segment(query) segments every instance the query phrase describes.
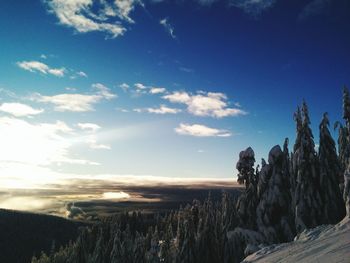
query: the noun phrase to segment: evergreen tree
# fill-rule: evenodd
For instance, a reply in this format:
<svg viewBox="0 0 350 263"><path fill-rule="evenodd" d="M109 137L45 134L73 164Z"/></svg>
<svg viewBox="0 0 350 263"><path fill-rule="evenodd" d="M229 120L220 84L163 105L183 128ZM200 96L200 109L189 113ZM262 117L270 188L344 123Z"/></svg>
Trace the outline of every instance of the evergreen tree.
<svg viewBox="0 0 350 263"><path fill-rule="evenodd" d="M290 188L289 177L285 155L278 144L271 149L269 156L269 165L264 165L260 173L259 180L260 190L260 200L257 209L257 221L258 231L261 232L269 243L284 242L292 240L294 236L294 225L291 219L291 197L289 189ZM264 181L261 184L260 181Z"/></svg>
<svg viewBox="0 0 350 263"><path fill-rule="evenodd" d="M345 184L343 197L344 197L346 208L347 215L350 219L350 173L348 168L344 175L344 184Z"/></svg>
<svg viewBox="0 0 350 263"><path fill-rule="evenodd" d="M338 150L339 168L340 168L338 180L339 182L339 186L341 193L344 191L344 174L346 169L348 152L348 137L349 139L348 131L347 127L345 127L339 122L335 122L334 127L335 131L338 127L338 141L337 139L338 145Z"/></svg>
<svg viewBox="0 0 350 263"><path fill-rule="evenodd" d="M237 170L239 171L238 178L238 182L241 184L245 184L245 190L239 198L237 205L237 209L239 220L239 226L246 227L252 229L256 229L256 208L258 203L257 188L257 175L256 175L253 167L255 162L255 155L253 149L250 147L245 150L246 151L241 151L239 155L239 160L236 165Z"/></svg>
<svg viewBox="0 0 350 263"><path fill-rule="evenodd" d="M340 221L345 215L345 208L339 186L339 180L340 166L338 158L336 151L335 143L332 137L328 128L329 126L329 121L327 113L325 113L319 127L320 131L319 159L320 179L320 187L322 188L323 210L323 224L334 224Z"/></svg>
<svg viewBox="0 0 350 263"><path fill-rule="evenodd" d="M297 232L300 232L307 228L311 228L317 226L322 220L322 205L319 173L318 164L318 159L315 150L315 146L312 132L309 126L310 122L308 108L305 102L303 102L301 113L298 109L295 119L297 126L297 139L294 147L293 164L293 171L296 176L296 187L294 196L295 208L295 224Z"/></svg>
<svg viewBox="0 0 350 263"><path fill-rule="evenodd" d="M173 225L169 224L165 233L164 239L161 245L160 252L161 261L166 263L170 263L172 262L173 252L172 253L173 245L173 233L172 226Z"/></svg>

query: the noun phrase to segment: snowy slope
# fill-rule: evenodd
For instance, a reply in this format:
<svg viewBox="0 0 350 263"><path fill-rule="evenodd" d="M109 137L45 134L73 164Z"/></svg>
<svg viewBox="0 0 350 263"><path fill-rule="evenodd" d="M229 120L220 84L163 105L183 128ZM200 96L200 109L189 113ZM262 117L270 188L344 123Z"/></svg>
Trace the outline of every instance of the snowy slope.
<svg viewBox="0 0 350 263"><path fill-rule="evenodd" d="M293 242L266 247L247 257L243 262L299 262L315 262L319 263L326 262L350 262L350 219L347 215L341 222L336 225L323 225L310 230L306 230L299 235Z"/></svg>

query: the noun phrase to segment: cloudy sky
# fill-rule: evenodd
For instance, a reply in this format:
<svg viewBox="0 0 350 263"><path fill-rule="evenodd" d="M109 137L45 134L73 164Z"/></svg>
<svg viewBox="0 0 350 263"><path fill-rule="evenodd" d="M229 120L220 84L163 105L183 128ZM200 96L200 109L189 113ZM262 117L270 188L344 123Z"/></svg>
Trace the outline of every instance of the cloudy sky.
<svg viewBox="0 0 350 263"><path fill-rule="evenodd" d="M350 83L350 24L348 20L350 4L347 0L191 0L187 1L149 0L3 0L0 5L0 184L2 189L19 189L38 188L75 178L87 179L150 178L164 180L179 178L224 178L233 179L236 173L234 167L240 150L252 145L258 158L265 157L271 147L289 137L293 144L294 138L293 111L304 98L309 104L316 141L318 136L317 126L323 112L328 110L332 122L341 118L341 86Z"/></svg>

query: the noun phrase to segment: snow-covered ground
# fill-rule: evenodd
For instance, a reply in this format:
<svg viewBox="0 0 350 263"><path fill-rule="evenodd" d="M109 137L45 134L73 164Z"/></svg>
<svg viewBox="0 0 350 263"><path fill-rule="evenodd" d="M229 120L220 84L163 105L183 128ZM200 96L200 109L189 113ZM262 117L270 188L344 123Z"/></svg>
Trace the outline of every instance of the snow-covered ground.
<svg viewBox="0 0 350 263"><path fill-rule="evenodd" d="M247 257L243 262L294 262L313 262L317 263L350 262L350 219L347 215L341 222L335 225L324 225L302 232L293 242L269 246L262 249Z"/></svg>

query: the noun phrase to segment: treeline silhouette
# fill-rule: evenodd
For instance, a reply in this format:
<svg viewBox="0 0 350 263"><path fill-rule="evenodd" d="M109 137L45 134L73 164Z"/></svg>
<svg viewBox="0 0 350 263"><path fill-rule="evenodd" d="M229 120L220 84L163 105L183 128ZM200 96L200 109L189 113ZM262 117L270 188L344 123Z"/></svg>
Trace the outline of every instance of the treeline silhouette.
<svg viewBox="0 0 350 263"><path fill-rule="evenodd" d="M59 247L65 245L71 240L75 240L78 236L79 232L78 228L88 225L85 223L68 220L54 216L31 213L0 209L0 262L7 263L16 262L30 262L34 254L39 256L42 250L48 253L55 251L55 247Z"/></svg>
<svg viewBox="0 0 350 263"><path fill-rule="evenodd" d="M266 245L291 241L298 233L321 224L333 224L339 222L346 214L345 208L349 209L350 189L350 99L348 90L344 87L343 96L343 117L345 124L337 123L335 127L339 129L338 150L330 132L328 116L324 114L319 127L320 139L317 151L311 127L308 108L305 102L297 110L294 116L296 127L296 140L291 153L288 148L288 139L286 139L282 148L278 144L270 150L267 163L263 158L260 166L255 167L255 153L250 147L240 153L237 165L239 183L245 184L245 191L236 199L223 192L221 202L215 202L210 197L203 202L196 201L174 212L154 218L153 222L147 221L141 213L126 214L109 218L89 228L84 228L75 242L50 254L43 254L38 258L33 258L32 263L61 262L97 263L120 262L240 262L244 257Z"/></svg>

